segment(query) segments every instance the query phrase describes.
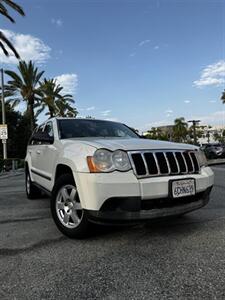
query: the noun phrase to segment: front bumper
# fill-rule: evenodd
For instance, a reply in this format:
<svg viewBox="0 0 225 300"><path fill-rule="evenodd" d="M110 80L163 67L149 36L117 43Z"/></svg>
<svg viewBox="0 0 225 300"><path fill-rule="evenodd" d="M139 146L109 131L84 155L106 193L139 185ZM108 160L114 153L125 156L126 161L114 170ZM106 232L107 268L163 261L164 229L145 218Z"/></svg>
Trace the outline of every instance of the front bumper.
<svg viewBox="0 0 225 300"><path fill-rule="evenodd" d="M208 203L210 194L212 187L209 187L203 192L198 193L194 196L175 199L166 198L145 200L144 201L139 197L124 198L120 198L108 199L103 206L100 211L86 210L87 215L90 221L98 223L123 224L129 222L134 222L143 220L147 220L165 217L178 215L193 211L200 208L204 206Z"/></svg>
<svg viewBox="0 0 225 300"><path fill-rule="evenodd" d="M196 182L196 192L197 194L205 191L214 184L214 175L210 167L201 168L201 173L188 175L165 176L137 179L132 171L121 173L123 172L101 173L95 174L74 172L74 177L83 209L94 211L100 211L107 199L112 198L116 199L120 198L139 198L143 203L152 199L157 199L168 198L169 192L169 180L177 180L189 178L194 178Z"/></svg>

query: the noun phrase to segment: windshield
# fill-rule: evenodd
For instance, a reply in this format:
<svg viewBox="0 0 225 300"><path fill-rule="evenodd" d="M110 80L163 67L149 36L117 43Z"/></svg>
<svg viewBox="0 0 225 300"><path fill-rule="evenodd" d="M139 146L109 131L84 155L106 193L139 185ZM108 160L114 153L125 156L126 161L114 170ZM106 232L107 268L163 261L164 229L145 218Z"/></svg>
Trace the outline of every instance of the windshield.
<svg viewBox="0 0 225 300"><path fill-rule="evenodd" d="M90 137L100 137L105 138L109 137L116 138L139 138L138 134L137 134L132 130L124 124L108 121L84 119L67 119L63 120L58 120L59 128L59 134L61 139L73 138Z"/></svg>

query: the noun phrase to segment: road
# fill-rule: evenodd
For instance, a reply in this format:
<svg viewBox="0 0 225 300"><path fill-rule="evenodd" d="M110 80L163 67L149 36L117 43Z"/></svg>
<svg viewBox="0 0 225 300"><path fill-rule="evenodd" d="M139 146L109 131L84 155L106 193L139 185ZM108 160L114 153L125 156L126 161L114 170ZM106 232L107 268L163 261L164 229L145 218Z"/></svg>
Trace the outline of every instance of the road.
<svg viewBox="0 0 225 300"><path fill-rule="evenodd" d="M49 210L49 199L27 200L25 196L23 175L8 177L0 177L0 299L225 299L225 169L222 165L214 167L216 179L210 203L205 207L184 217L123 228L99 228L95 230L93 236L85 240L72 240L65 237L58 231L52 220Z"/></svg>

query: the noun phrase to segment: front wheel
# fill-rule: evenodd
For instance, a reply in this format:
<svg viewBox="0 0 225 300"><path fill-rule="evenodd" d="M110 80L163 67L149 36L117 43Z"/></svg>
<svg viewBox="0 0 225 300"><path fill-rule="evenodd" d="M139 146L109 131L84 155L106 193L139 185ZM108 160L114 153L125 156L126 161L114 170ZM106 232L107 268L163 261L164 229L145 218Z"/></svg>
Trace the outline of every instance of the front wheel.
<svg viewBox="0 0 225 300"><path fill-rule="evenodd" d="M89 227L89 222L87 218L86 214L81 205L77 189L72 175L68 174L64 174L58 178L54 187L51 200L51 210L53 218L59 230L64 234L71 238L82 238L88 235Z"/></svg>

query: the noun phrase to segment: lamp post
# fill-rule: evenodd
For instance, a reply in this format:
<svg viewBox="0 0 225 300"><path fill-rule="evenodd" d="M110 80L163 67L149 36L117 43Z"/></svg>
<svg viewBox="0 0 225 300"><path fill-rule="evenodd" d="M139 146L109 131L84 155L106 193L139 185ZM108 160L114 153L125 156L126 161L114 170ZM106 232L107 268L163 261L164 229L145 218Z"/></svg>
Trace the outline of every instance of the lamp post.
<svg viewBox="0 0 225 300"><path fill-rule="evenodd" d="M187 122L192 123L193 127L193 132L194 140L194 144L197 145L197 141L196 128L196 124L197 126L200 121L201 120L199 120L190 120Z"/></svg>
<svg viewBox="0 0 225 300"><path fill-rule="evenodd" d="M5 70L1 69L1 81L2 95L1 99L2 105L2 125L6 125L6 118L5 109L4 92L4 71ZM4 160L7 159L7 141L6 139L2 139L3 149L3 158Z"/></svg>

